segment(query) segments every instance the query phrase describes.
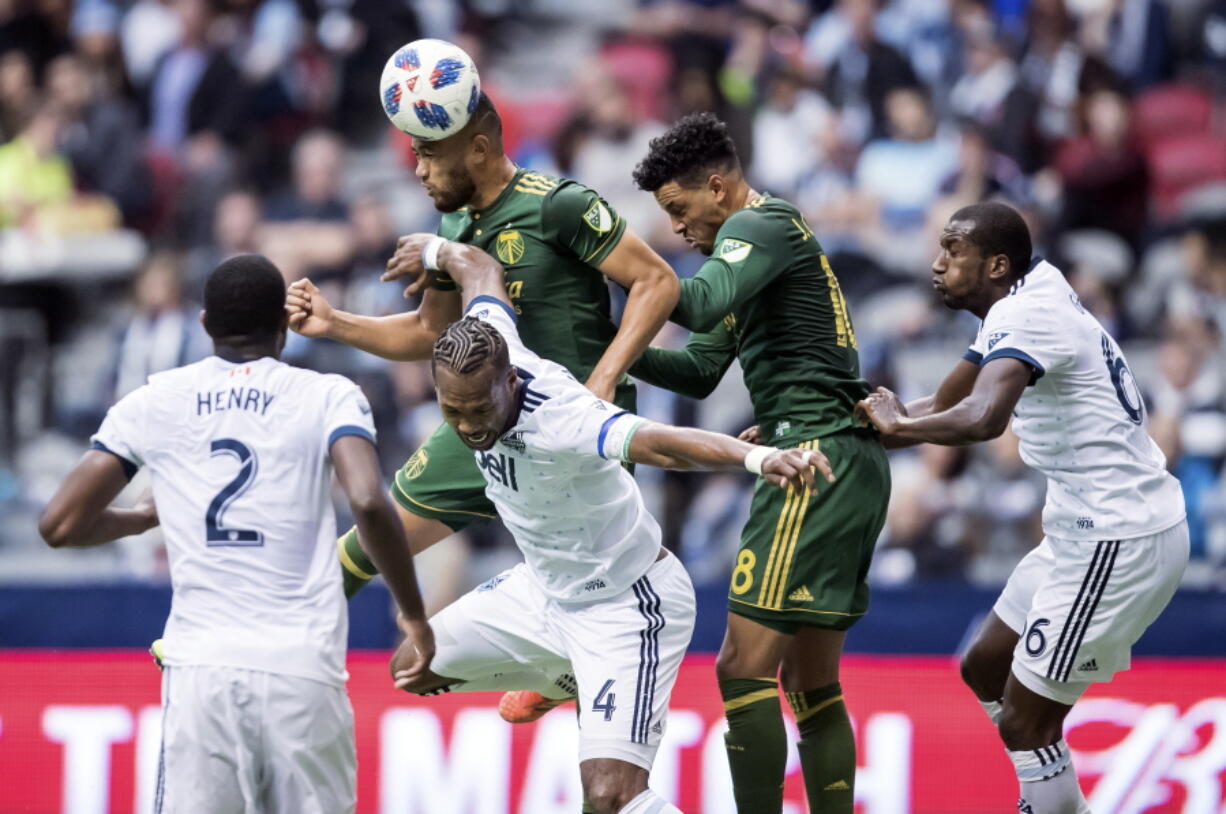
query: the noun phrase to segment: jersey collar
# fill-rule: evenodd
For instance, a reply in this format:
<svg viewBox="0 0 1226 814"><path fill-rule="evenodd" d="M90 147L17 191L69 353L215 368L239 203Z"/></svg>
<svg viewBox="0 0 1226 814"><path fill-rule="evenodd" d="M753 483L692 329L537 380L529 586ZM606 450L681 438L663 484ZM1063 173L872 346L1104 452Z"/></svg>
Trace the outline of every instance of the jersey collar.
<svg viewBox="0 0 1226 814"><path fill-rule="evenodd" d="M484 208L479 210L468 207L468 213L470 217L475 214L485 214L497 209L501 204L505 202L522 176L528 171L524 168L517 166L515 172L508 183L495 199L488 205Z"/></svg>

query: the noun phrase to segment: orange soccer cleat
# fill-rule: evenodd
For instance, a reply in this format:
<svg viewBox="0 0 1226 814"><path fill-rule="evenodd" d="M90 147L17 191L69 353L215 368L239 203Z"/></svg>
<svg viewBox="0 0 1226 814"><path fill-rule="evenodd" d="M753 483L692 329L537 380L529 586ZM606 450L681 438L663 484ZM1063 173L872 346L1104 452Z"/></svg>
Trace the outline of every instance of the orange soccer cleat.
<svg viewBox="0 0 1226 814"><path fill-rule="evenodd" d="M499 703L499 712L502 719L510 723L528 723L537 720L555 707L573 700L573 697L558 699L547 698L538 692L527 690L505 692Z"/></svg>

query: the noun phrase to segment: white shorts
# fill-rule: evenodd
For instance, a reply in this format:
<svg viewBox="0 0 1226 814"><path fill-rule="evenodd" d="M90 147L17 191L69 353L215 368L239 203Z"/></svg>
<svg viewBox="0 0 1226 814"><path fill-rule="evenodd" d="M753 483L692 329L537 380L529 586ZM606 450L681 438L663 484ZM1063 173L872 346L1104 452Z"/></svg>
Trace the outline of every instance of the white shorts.
<svg viewBox="0 0 1226 814"><path fill-rule="evenodd" d="M1069 541L1047 537L1018 564L993 609L1000 619L1019 634L1011 671L1031 691L1062 704L1073 705L1090 683L1109 681L1115 673L1129 668L1131 647L1165 608L1177 587L1189 558L1189 531L1185 520L1155 535L1119 541Z"/></svg>
<svg viewBox="0 0 1226 814"><path fill-rule="evenodd" d="M502 673L509 680L505 686L483 682L482 689L524 689L514 679L528 670L554 677L571 673L577 683L580 733L579 759L612 758L650 769L664 730L669 696L692 635L696 611L694 588L681 562L670 554L655 562L628 591L591 603L561 603L545 595L522 562L460 598L432 618L437 650L430 669L441 676L475 682Z"/></svg>
<svg viewBox="0 0 1226 814"><path fill-rule="evenodd" d="M163 673L163 734L154 811L175 814L335 814L354 811L356 803L356 765L352 710L344 687L282 674L214 666L168 666Z"/></svg>

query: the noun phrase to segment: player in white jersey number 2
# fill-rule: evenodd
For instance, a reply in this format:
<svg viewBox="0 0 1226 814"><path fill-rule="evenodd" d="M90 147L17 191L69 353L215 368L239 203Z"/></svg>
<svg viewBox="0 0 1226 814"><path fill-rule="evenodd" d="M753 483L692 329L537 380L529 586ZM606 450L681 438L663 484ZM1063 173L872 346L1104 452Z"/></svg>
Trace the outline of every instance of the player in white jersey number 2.
<svg viewBox="0 0 1226 814"><path fill-rule="evenodd" d="M226 260L211 273L205 285L203 322L214 343L214 355L198 363L155 375L110 409L88 452L49 503L39 528L52 547L96 545L162 524L174 593L164 635L163 732L155 811L191 814L334 814L355 810L355 760L352 712L345 690L346 606L334 549L336 523L329 493L334 467L363 536L405 616L416 659L407 669L423 673L435 646L424 613L404 532L382 486L369 406L357 386L346 378L291 367L277 360L286 335L285 285L279 271L263 256L245 255ZM153 500L133 509L107 507L142 465L150 471Z"/></svg>
<svg viewBox="0 0 1226 814"><path fill-rule="evenodd" d="M720 434L652 423L594 396L563 367L537 356L521 343L499 264L479 249L427 235L405 238L385 280L408 276L424 281L423 267L448 273L461 285L466 316L445 330L433 347L432 366L442 416L474 454L486 481L486 492L523 553L526 561L480 586L431 618L439 646L428 677L401 675L401 661L412 657L412 644L402 647L392 661L398 686L416 692L498 690L533 690L551 699L578 695L580 771L588 809L603 814L653 814L679 811L647 788L648 773L663 733L669 695L691 637L695 614L694 590L682 564L661 546L661 530L646 508L634 478L622 464L632 462L679 469L734 470L744 467L785 488L814 488L814 466L831 482L834 477L824 456L809 451L760 448ZM559 676L573 676L571 686L558 686Z"/></svg>
<svg viewBox="0 0 1226 814"><path fill-rule="evenodd" d="M993 439L1004 431L1012 414L1023 461L1047 475L1048 486L1043 518L1044 540L1019 563L962 662L962 675L996 725L1020 780L1022 814L1070 814L1087 811L1061 730L1067 713L1092 681L1106 681L1130 665L1130 648L1170 601L1188 560L1189 542L1182 491L1146 430L1143 401L1117 343L1083 307L1059 270L1043 260L1031 261L1031 240L1025 223L1014 210L997 202L964 207L952 216L943 233L932 282L948 307L969 311L984 320L975 343L934 395L904 406L884 387L859 405L890 447L922 442L958 445Z"/></svg>

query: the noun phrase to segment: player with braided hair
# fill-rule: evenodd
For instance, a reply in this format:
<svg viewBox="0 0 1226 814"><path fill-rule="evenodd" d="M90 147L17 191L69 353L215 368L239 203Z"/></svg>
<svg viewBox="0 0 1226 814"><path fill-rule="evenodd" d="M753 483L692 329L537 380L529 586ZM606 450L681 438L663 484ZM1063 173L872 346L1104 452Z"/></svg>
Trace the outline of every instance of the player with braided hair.
<svg viewBox="0 0 1226 814"><path fill-rule="evenodd" d="M662 547L660 527L646 509L637 484L622 463L633 462L678 469L711 470L750 469L774 490L811 494L815 488L814 468L831 478L824 456L812 449L774 450L715 433L652 423L591 394L564 367L535 355L523 345L498 262L478 249L425 234L402 239L401 263L386 278L423 275L423 254L432 267L449 273L462 287L466 316L448 327L435 342L431 358L438 399L445 421L473 456L485 482L485 492L524 554L525 562L485 583L430 619L438 647L428 674L409 673L416 652L409 641L392 658L398 687L420 694L481 690L532 691L554 700L579 696L581 778L590 810L604 814L639 814L679 812L647 788L648 773L663 734L668 698L692 633L695 611L693 588L680 562Z"/></svg>

